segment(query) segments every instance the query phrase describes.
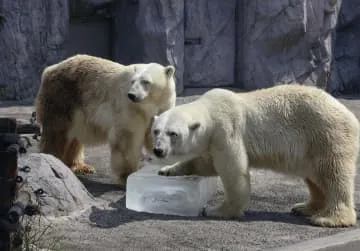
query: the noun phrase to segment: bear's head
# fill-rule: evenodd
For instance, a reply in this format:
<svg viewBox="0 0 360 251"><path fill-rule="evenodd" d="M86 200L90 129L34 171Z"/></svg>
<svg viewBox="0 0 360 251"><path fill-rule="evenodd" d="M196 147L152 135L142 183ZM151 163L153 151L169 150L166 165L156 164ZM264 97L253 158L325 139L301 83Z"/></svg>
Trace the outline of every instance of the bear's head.
<svg viewBox="0 0 360 251"><path fill-rule="evenodd" d="M168 100L169 96L176 94L175 93L175 82L174 78L175 68L171 65L165 66L155 63L151 63L147 64L138 64L134 65L133 72L130 81L131 81L130 88L127 95L130 100L135 103L148 103L145 101L158 102L156 101Z"/></svg>
<svg viewBox="0 0 360 251"><path fill-rule="evenodd" d="M183 105L172 108L158 116L155 116L151 131L153 139L153 153L157 158L172 161L170 162L185 161L191 159L201 154L207 146L205 128L197 118L192 117L190 113L185 112L181 110L182 106Z"/></svg>

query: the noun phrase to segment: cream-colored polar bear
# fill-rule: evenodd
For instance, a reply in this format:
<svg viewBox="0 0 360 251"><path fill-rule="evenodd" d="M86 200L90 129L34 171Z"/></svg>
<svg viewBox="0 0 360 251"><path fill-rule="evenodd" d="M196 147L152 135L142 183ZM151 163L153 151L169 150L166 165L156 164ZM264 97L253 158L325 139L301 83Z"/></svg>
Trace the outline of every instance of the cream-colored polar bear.
<svg viewBox="0 0 360 251"><path fill-rule="evenodd" d="M266 168L279 172L303 178L310 191L310 198L308 202L295 205L291 212L311 216L311 222L316 225L331 227L352 226L356 224L356 214L354 208L354 183L359 146L359 123L356 117L343 105L324 91L317 88L297 85L283 85L276 87L238 94L227 90L215 89L209 91L194 102L175 107L165 112L155 119L152 128L153 138L153 153L159 158L171 161L176 164L163 167L158 174L172 176L193 174L209 176L219 175L224 186L225 200L221 205L204 209L203 215L231 217L241 216L249 199L250 186L249 167Z"/></svg>
<svg viewBox="0 0 360 251"><path fill-rule="evenodd" d="M136 64L125 66L109 60L87 55L75 55L57 64L47 67L43 72L41 85L36 100L37 118L42 127L42 133L39 151L51 154L62 160L67 165L73 169L75 173L91 173L95 170L90 166L84 163L83 145L94 145L109 143L111 150L111 167L117 176L120 185L125 186L127 176L138 168L141 152L141 148L144 144L151 150L151 135L150 131L153 116L163 112L175 105L176 97L174 75L175 69L172 65L164 66L156 63L142 64Z"/></svg>

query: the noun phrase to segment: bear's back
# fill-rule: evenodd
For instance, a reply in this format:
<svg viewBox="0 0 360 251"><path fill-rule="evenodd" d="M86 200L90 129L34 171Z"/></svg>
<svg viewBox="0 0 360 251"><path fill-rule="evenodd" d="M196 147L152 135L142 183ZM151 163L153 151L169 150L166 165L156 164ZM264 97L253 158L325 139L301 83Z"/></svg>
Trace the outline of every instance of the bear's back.
<svg viewBox="0 0 360 251"><path fill-rule="evenodd" d="M109 60L88 55L84 55L80 54L69 58L59 63L49 66L43 71L42 78L42 82L48 85L55 82L69 85L79 83L83 84L90 83L99 78L113 75L118 73L124 69L124 66L115 62Z"/></svg>
<svg viewBox="0 0 360 251"><path fill-rule="evenodd" d="M51 111L59 116L64 116L71 117L75 109L90 104L101 103L103 99L108 99L109 93L108 88L102 88L111 83L123 69L128 69L124 66L106 59L83 54L79 54L68 58L56 64L51 65L45 68L42 74L40 87L35 102L37 108L39 121L43 121L44 109ZM52 116L48 112L46 116Z"/></svg>
<svg viewBox="0 0 360 251"><path fill-rule="evenodd" d="M316 87L299 85L282 85L280 86L259 90L252 92L238 94L239 100L245 100L245 104L254 112L265 117L281 117L281 121L301 125L305 124L309 125L316 122L316 120L328 120L328 122L338 122L349 118L357 120L352 112L349 111L348 108L329 94L322 90Z"/></svg>
<svg viewBox="0 0 360 251"><path fill-rule="evenodd" d="M296 165L297 160L316 158L316 156L322 156L341 151L345 153L350 148L358 148L359 134L359 123L356 117L342 104L324 91L315 87L311 87L296 85L290 85L275 87L242 94L238 94L239 99L246 100L246 115L244 131L244 139L249 154L249 158L255 166L259 166L268 164L272 164L285 169L292 169L291 165Z"/></svg>

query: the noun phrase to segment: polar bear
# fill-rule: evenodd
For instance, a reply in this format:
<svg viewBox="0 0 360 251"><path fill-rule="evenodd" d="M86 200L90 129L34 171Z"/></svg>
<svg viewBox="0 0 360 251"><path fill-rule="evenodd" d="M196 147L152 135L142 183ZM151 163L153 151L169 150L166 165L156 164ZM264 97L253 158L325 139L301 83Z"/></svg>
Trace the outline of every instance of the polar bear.
<svg viewBox="0 0 360 251"><path fill-rule="evenodd" d="M83 145L96 145L108 143L111 150L111 167L116 175L121 186L125 186L127 176L138 168L142 146L146 146L151 152L151 135L150 131L153 116L161 113L174 106L176 101L176 92L174 76L175 69L172 65L164 66L156 63L142 64L134 64L125 66L109 60L84 54L80 54L68 58L58 63L45 68L42 75L41 84L35 102L37 118L42 128L42 134L39 151L51 154L60 159L76 173L91 173L95 171L92 167L84 163Z"/></svg>
<svg viewBox="0 0 360 251"><path fill-rule="evenodd" d="M293 213L309 216L312 224L327 227L344 227L356 225L356 213L354 209L354 186L359 145L359 122L352 112L334 98L319 88L295 84L285 85L238 94L228 90L212 89L193 102L177 106L156 117L152 126L153 142L153 153L157 158L170 161L174 164L161 167L158 174L170 176L187 175L219 176L224 186L225 198L223 203L214 207L204 208L203 216L237 217L242 215L249 199L250 187L249 167L270 169L277 172L300 177L304 180L310 191L310 198L308 202L297 204L292 209Z"/></svg>

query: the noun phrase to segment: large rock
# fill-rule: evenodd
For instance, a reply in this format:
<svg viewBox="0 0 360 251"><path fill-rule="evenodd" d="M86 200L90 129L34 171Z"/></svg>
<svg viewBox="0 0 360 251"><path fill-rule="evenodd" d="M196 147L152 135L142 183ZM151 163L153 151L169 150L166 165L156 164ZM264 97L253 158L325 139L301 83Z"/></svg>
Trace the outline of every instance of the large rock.
<svg viewBox="0 0 360 251"><path fill-rule="evenodd" d="M327 77L330 71L330 66L332 59L332 40L333 32L336 26L341 0L286 0L272 1L257 0L255 1L243 1L242 8L243 12L240 16L244 15L244 30L239 34L244 34L242 38L244 44L240 54L239 62L242 62L242 77L245 89L253 89L281 84L286 84L296 81L300 83L314 85L324 88L327 83Z"/></svg>
<svg viewBox="0 0 360 251"><path fill-rule="evenodd" d="M182 87L184 68L184 26L184 2L177 0L154 0L148 1L136 0L130 1L115 1L115 16L114 53L115 60L123 64L156 62L162 64L172 64L177 68L175 73L178 93L182 91Z"/></svg>
<svg viewBox="0 0 360 251"><path fill-rule="evenodd" d="M40 206L40 210L43 215L50 216L64 216L69 215L74 212L82 210L95 203L95 199L93 197L79 180L67 166L63 164L60 160L49 154L34 153L18 158L19 174L24 179L23 184L20 191L28 192L31 196L32 202L38 201ZM30 172L21 171L24 166L30 167ZM43 194L38 193L42 190Z"/></svg>
<svg viewBox="0 0 360 251"><path fill-rule="evenodd" d="M360 30L360 0L347 0L342 3L339 15L338 24L336 34L336 38L334 56L334 60L331 85L329 87L329 91L337 93L344 93L349 94L360 93L360 48L359 44Z"/></svg>
<svg viewBox="0 0 360 251"><path fill-rule="evenodd" d="M38 89L41 73L45 66L56 62L62 57L63 51L63 47L68 27L68 1L58 0L49 1L45 0L29 1L19 0L1 0L0 5L0 99L24 100L29 99L33 99Z"/></svg>

